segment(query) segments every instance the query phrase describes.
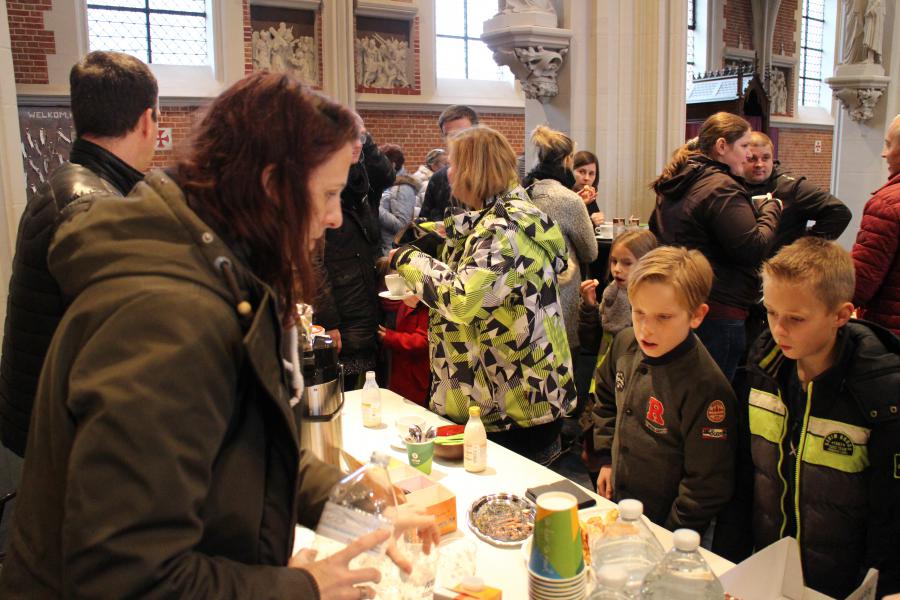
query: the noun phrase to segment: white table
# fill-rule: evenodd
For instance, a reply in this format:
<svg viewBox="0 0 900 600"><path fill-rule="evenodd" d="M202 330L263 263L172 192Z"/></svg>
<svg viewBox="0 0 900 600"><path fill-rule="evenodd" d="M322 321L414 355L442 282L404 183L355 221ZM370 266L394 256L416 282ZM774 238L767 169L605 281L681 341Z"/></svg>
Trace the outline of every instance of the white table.
<svg viewBox="0 0 900 600"><path fill-rule="evenodd" d="M473 501L487 494L502 492L512 493L525 497L527 488L559 481L563 476L488 440L487 469L479 474L465 472L461 461L448 462L436 457L431 477L439 481L456 494L458 531L444 537L444 542L464 536L477 542L477 573L489 585L502 589L504 598L517 599L528 597L527 588L528 584L526 566L520 548L500 548L481 541L467 526L468 509ZM391 447L390 442L396 436L394 422L398 417L421 414L429 425L448 424L446 420L388 390L382 389L381 396L383 425L377 429L363 428L359 391L346 393L342 415L343 448L357 458L365 459L375 450L387 452L405 462L407 454ZM732 567L733 563L702 549L705 558L715 572L719 575ZM667 530L650 523L651 528L665 549L671 548L672 534ZM597 506L602 508L615 506L609 501L586 489L597 501Z"/></svg>

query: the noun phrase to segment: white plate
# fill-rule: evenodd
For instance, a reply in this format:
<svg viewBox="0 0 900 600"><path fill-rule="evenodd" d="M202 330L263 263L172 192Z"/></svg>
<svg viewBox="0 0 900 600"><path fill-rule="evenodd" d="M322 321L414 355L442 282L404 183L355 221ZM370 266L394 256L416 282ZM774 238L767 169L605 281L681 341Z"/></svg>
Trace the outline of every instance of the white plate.
<svg viewBox="0 0 900 600"><path fill-rule="evenodd" d="M403 295L399 296L392 295L388 290L386 290L378 293L379 297L391 300L402 300L411 296L415 295L414 292L410 291Z"/></svg>
<svg viewBox="0 0 900 600"><path fill-rule="evenodd" d="M390 445L393 448L400 451L406 451L406 445L403 439L398 435L394 435L391 440Z"/></svg>

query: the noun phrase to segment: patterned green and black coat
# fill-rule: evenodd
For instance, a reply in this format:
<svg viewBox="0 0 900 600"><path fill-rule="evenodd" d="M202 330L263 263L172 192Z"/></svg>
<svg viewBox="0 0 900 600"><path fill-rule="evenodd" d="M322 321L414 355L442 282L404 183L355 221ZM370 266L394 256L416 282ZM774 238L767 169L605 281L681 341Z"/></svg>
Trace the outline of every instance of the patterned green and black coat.
<svg viewBox="0 0 900 600"><path fill-rule="evenodd" d="M495 201L491 199L483 210L454 215L446 220L447 240L440 253L440 261L410 247L399 250L394 260L399 272L431 311L429 333L432 380L431 409L461 424L468 418L468 405L479 405L487 431L500 431L518 427L530 427L554 421L572 409L576 398L571 357L559 299L557 276L567 268L567 249L559 227L531 203L523 189L517 187Z"/></svg>

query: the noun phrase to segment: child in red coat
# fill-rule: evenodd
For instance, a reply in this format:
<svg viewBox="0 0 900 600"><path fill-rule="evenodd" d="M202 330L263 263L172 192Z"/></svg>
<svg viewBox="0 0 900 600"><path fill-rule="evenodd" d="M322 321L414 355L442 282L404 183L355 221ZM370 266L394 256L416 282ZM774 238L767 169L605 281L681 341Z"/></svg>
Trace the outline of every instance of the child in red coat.
<svg viewBox="0 0 900 600"><path fill-rule="evenodd" d="M392 351L389 389L402 396L423 406L427 406L430 384L428 332L429 308L420 302L417 296L411 295L401 301L383 301L382 306L388 312L396 312L396 329L388 329L380 325L378 334L382 341L383 346Z"/></svg>

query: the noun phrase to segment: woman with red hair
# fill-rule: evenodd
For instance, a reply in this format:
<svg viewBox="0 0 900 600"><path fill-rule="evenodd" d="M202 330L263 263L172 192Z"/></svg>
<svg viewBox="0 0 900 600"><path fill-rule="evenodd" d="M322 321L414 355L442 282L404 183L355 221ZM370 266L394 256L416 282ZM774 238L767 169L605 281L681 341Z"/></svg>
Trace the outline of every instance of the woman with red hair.
<svg viewBox="0 0 900 600"><path fill-rule="evenodd" d="M326 229L341 225L340 199L359 132L355 114L287 76L260 72L234 84L211 104L173 171L151 173L127 198L97 197L71 203L50 247L49 268L70 304L52 342L39 387L9 552L3 566L0 595L5 598L102 597L181 598L372 598L377 569L349 570L349 559L389 538L384 529L364 536L336 555L317 562L291 556L295 523L316 526L329 491L342 474L301 450L282 370L281 341L283 326L291 321L295 302L312 298L317 282L308 257ZM421 525L429 542L437 537L433 523L419 517L402 525Z"/></svg>

